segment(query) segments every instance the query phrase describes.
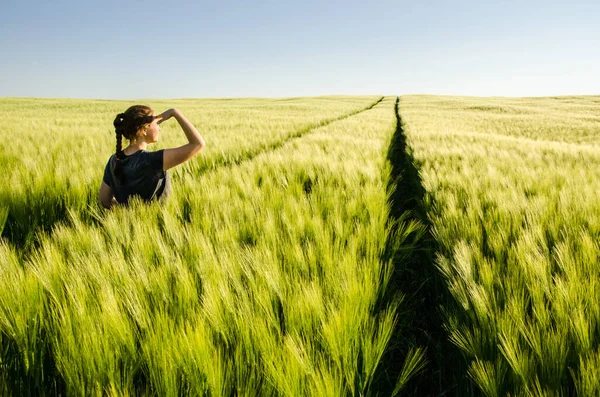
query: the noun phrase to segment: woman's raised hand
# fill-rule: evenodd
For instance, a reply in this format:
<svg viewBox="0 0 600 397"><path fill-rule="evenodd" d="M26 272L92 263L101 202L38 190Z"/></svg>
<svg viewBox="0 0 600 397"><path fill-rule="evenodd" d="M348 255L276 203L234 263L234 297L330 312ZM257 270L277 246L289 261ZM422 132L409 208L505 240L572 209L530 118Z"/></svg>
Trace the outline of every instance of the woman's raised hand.
<svg viewBox="0 0 600 397"><path fill-rule="evenodd" d="M160 118L160 119L157 123L159 124L169 119L174 116L177 111L177 109L173 108L171 108L160 114L155 117Z"/></svg>

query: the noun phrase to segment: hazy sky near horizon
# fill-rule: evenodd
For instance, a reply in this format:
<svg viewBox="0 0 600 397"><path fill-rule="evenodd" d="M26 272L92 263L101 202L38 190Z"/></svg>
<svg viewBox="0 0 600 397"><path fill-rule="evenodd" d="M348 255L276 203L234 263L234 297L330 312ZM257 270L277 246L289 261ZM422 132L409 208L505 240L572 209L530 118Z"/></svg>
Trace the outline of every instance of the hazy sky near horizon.
<svg viewBox="0 0 600 397"><path fill-rule="evenodd" d="M398 95L415 93L490 96L535 96L581 94L600 94L600 1L512 1L467 0L461 1L314 1L187 1L168 2L123 0L89 1L58 0L54 1L2 0L2 22L0 26L0 96L20 96L121 99L205 97L276 97L339 94L367 94Z"/></svg>

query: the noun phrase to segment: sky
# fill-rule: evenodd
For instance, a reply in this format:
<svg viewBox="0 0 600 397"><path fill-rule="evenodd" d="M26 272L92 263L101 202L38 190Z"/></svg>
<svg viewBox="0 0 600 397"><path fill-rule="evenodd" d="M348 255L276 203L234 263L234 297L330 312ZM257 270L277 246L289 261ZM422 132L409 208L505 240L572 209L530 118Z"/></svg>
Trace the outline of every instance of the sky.
<svg viewBox="0 0 600 397"><path fill-rule="evenodd" d="M391 95L424 94L491 96L600 95L600 1L507 0L337 1L208 1L68 0L0 0L2 11L0 22L0 96L115 99L261 97L313 96L338 94L351 95Z"/></svg>

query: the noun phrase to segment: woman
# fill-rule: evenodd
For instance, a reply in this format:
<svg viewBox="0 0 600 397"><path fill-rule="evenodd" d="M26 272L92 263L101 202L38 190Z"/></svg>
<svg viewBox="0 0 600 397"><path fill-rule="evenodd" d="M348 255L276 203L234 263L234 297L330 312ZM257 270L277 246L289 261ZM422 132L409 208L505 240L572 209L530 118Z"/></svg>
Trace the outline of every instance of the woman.
<svg viewBox="0 0 600 397"><path fill-rule="evenodd" d="M170 190L170 179L167 170L192 158L205 146L205 142L196 129L178 109L170 109L159 115L155 115L151 107L140 105L134 105L118 115L113 123L116 131L116 153L111 156L107 163L99 193L99 201L107 209L116 204L127 204L130 197L138 196L147 202L167 196ZM188 138L189 143L180 147L150 152L146 151L147 144L157 141L160 130L159 124L173 117L176 119ZM129 144L125 149L121 149L122 136L129 140Z"/></svg>

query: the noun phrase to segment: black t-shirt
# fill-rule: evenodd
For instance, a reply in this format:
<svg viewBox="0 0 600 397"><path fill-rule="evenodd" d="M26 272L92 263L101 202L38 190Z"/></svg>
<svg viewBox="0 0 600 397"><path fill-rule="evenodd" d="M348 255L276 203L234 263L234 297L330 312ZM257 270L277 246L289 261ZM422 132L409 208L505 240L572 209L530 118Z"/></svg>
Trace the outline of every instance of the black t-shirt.
<svg viewBox="0 0 600 397"><path fill-rule="evenodd" d="M116 153L111 156L106 165L103 178L103 182L112 188L116 200L120 203L126 204L131 196L136 195L147 201L167 196L170 191L170 178L168 173L163 170L163 150L152 152L148 152L144 150L140 150L128 156L120 155L125 157L118 160L123 171L124 179L124 184L120 183L114 174L114 167L116 159Z"/></svg>

